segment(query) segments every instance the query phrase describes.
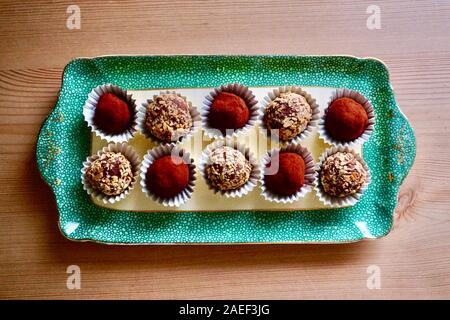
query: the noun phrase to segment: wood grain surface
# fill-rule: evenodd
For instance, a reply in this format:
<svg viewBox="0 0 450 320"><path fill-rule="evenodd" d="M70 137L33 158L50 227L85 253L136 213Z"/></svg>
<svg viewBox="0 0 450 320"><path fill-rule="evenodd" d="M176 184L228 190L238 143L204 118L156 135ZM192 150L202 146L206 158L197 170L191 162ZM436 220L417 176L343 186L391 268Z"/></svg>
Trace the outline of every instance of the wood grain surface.
<svg viewBox="0 0 450 320"><path fill-rule="evenodd" d="M0 0L0 182L0 298L123 298L127 299L142 298L270 298L274 299L355 298L450 299L450 1L294 1L114 1L25 1ZM38 174L34 153L37 134L41 124L56 102L63 68L73 57L115 54L181 54L343 54L380 57L388 65L398 104L411 122L417 136L417 157L412 170L401 189L393 232L383 239L343 245L153 246L113 246L71 242L62 237L57 227L57 212L52 194ZM81 269L81 290L69 290L66 286L66 267L77 264ZM81 8L81 30L66 29L67 7L74 4ZM368 30L366 8L374 3L381 9L381 30ZM378 265L381 271L381 289L369 290L366 286L368 265Z"/></svg>

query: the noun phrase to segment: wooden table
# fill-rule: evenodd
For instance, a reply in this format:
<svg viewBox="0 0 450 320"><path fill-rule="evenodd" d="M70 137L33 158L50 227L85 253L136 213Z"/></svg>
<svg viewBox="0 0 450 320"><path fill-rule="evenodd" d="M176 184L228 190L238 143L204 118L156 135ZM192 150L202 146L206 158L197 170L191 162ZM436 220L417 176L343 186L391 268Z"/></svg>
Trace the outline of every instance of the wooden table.
<svg viewBox="0 0 450 320"><path fill-rule="evenodd" d="M0 214L0 298L273 298L288 299L319 298L450 298L450 5L449 1L312 1L198 1L80 1L4 1L0 3L0 152L1 163ZM417 137L417 158L412 170L401 189L393 232L383 239L344 245L248 245L226 246L114 246L71 242L62 237L57 227L57 212L52 194L38 174L34 153L37 134L41 124L56 102L63 68L73 57L115 54L181 54L344 54L376 57L385 61L389 68L398 103L411 122ZM70 264L81 267L81 290L68 290L66 269ZM67 30L67 6L77 4L81 11L81 29ZM370 15L365 9L374 3L380 7L381 29L369 30L365 24ZM381 273L381 289L369 290L366 285L369 265L379 266Z"/></svg>

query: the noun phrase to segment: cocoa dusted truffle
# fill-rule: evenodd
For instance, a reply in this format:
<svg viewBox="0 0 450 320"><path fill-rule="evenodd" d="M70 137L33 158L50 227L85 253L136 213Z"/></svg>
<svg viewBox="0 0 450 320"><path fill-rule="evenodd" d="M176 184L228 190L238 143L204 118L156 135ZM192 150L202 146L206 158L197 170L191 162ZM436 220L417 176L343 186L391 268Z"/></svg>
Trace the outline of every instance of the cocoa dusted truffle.
<svg viewBox="0 0 450 320"><path fill-rule="evenodd" d="M268 130L279 129L279 138L282 140L291 140L304 131L312 117L312 109L305 97L299 94L291 92L286 92L281 94L270 102L266 108L263 121Z"/></svg>
<svg viewBox="0 0 450 320"><path fill-rule="evenodd" d="M350 98L344 98L346 97L334 100L329 107L325 119L325 128L330 136L339 141L351 141L356 139L362 135L366 128L368 123L368 115L364 108L361 104Z"/></svg>
<svg viewBox="0 0 450 320"><path fill-rule="evenodd" d="M338 152L329 156L328 156L322 164L320 175L320 182L325 192L334 197L346 197L359 191L366 181L367 177L367 173L363 166L355 157L352 153L346 152Z"/></svg>
<svg viewBox="0 0 450 320"><path fill-rule="evenodd" d="M272 192L279 195L288 196L294 194L301 189L304 184L305 172L305 164L303 158L298 154L290 152L283 152L279 154L279 164L278 171L273 175L265 175L264 178L266 187ZM268 163L267 167L272 166L272 163Z"/></svg>
<svg viewBox="0 0 450 320"><path fill-rule="evenodd" d="M94 119L94 123L102 130L108 133L117 134L125 131L130 125L131 114L130 109L126 102L122 100L118 97L112 93L105 93L100 96L95 109Z"/></svg>
<svg viewBox="0 0 450 320"><path fill-rule="evenodd" d="M155 160L148 169L146 175L146 183L148 188L157 195L163 198L172 198L184 190L187 186L189 182L189 168L180 157L172 157L171 155L167 155Z"/></svg>
<svg viewBox="0 0 450 320"><path fill-rule="evenodd" d="M207 178L213 187L223 191L238 189L248 181L252 170L252 166L250 163L240 151L227 146L223 146L213 150L209 156L208 163L205 169Z"/></svg>
<svg viewBox="0 0 450 320"><path fill-rule="evenodd" d="M249 109L242 98L232 93L224 92L220 92L214 99L210 108L208 116L208 120L211 127L218 129L223 133L225 133L227 129L238 129L245 126L249 119Z"/></svg>
<svg viewBox="0 0 450 320"><path fill-rule="evenodd" d="M102 154L99 158L93 161L86 172L86 177L92 188L101 192L107 195L118 195L125 191L129 186L133 179L132 167L130 162L122 153L107 152Z"/></svg>
<svg viewBox="0 0 450 320"><path fill-rule="evenodd" d="M157 96L147 107L145 122L146 129L154 136L164 142L168 142L175 141L189 132L193 124L193 121L189 109L188 103L181 97L174 93L168 93Z"/></svg>

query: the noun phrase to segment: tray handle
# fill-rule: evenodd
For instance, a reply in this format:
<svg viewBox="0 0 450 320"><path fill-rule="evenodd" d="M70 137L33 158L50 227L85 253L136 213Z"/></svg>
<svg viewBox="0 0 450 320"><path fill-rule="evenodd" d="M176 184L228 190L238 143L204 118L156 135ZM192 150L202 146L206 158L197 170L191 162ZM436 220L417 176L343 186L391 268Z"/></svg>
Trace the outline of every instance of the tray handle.
<svg viewBox="0 0 450 320"><path fill-rule="evenodd" d="M57 175L57 171L58 163L62 149L59 145L56 137L64 120L64 115L55 107L46 119L41 127L37 141L36 150L36 157L38 165L38 168L42 177L47 184L53 188L61 184L61 180Z"/></svg>
<svg viewBox="0 0 450 320"><path fill-rule="evenodd" d="M416 154L416 139L412 128L405 115L398 108L398 113L394 116L392 125L394 129L393 131L394 135L393 146L395 153L395 162L396 164L394 168L395 172L389 172L389 179L394 182L399 186L400 186L408 174L414 162Z"/></svg>

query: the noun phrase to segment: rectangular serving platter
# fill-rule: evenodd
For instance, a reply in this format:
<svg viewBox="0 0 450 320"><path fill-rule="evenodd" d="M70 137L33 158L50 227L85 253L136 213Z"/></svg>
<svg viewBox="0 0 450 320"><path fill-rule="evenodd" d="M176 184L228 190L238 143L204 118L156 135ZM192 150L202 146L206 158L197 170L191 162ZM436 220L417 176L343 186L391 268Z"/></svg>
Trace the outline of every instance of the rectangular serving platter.
<svg viewBox="0 0 450 320"><path fill-rule="evenodd" d="M415 140L412 129L396 104L385 65L376 59L361 59L343 56L116 56L76 59L66 66L59 98L56 106L43 125L37 142L37 160L42 176L54 192L59 214L59 226L64 236L72 240L119 244L188 244L207 243L220 244L243 243L340 243L385 236L391 230L393 213L397 202L398 188L410 169L415 156ZM80 168L87 155L94 153L107 143L90 133L82 114L82 109L88 93L99 84L112 83L130 91L139 104L163 89L171 88L187 96L199 110L205 96L213 87L235 82L250 86L259 101L274 87L286 85L301 86L316 99L323 110L334 88L344 87L359 91L371 101L375 109L377 120L373 135L363 148L357 147L356 151L362 154L371 171L372 181L362 198L355 206L335 209L324 207L313 192L293 204L277 204L266 201L260 196L259 186L243 198L230 200L212 193L199 175L193 197L189 202L177 209L164 207L145 197L138 186L121 202L106 205L91 199L83 189L80 180ZM327 147L315 132L301 143L312 152L315 162ZM142 155L153 145L139 134L128 142ZM183 146L198 159L201 151L208 143L207 138L199 148L186 141ZM260 157L264 151L256 148Z"/></svg>

